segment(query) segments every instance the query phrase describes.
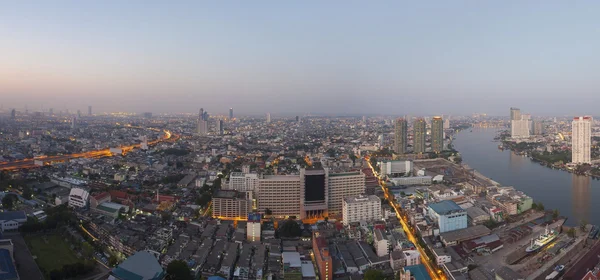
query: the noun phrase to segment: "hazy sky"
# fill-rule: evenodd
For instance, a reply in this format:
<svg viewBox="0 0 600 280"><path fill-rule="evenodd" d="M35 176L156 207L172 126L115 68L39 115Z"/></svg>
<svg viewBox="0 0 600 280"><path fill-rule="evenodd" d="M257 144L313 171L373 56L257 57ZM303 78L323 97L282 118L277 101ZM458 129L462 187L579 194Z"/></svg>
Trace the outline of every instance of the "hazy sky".
<svg viewBox="0 0 600 280"><path fill-rule="evenodd" d="M508 115L510 105L520 107L525 114L595 114L600 97L600 1L216 1L59 1L8 1L0 3L0 103L5 107L23 108L26 103L31 110L54 108L86 111L87 105L93 105L95 111L196 112L201 106L213 114L226 113L230 106L239 114L327 113L336 114L463 114L485 112L495 115Z"/></svg>

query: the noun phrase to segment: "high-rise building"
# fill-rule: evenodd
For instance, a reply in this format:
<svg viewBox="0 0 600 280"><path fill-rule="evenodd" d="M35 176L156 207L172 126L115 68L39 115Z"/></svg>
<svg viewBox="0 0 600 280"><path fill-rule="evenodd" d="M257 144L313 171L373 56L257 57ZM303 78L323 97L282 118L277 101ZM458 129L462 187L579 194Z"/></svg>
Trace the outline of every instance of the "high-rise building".
<svg viewBox="0 0 600 280"><path fill-rule="evenodd" d="M296 122L300 122L300 117L298 116L295 117Z"/></svg>
<svg viewBox="0 0 600 280"><path fill-rule="evenodd" d="M77 110L77 117L80 118L81 118L81 111L79 110Z"/></svg>
<svg viewBox="0 0 600 280"><path fill-rule="evenodd" d="M233 119L233 108L230 108L229 111L229 119Z"/></svg>
<svg viewBox="0 0 600 280"><path fill-rule="evenodd" d="M11 119L14 119L12 120L16 119L16 109L12 109L11 112Z"/></svg>
<svg viewBox="0 0 600 280"><path fill-rule="evenodd" d="M344 199L343 204L343 224L347 225L351 223L363 221L370 221L381 220L382 216L381 205L381 200L377 196L373 195L367 196L360 195L358 196L348 197Z"/></svg>
<svg viewBox="0 0 600 280"><path fill-rule="evenodd" d="M202 107L199 112L199 114L197 122L197 133L202 136L208 134L208 130L207 111L206 113Z"/></svg>
<svg viewBox="0 0 600 280"><path fill-rule="evenodd" d="M539 120L536 120L532 122L533 124L533 134L536 135L542 135L544 132L543 122Z"/></svg>
<svg viewBox="0 0 600 280"><path fill-rule="evenodd" d="M443 128L446 129L450 129L450 122L449 118L446 118L444 121L444 123Z"/></svg>
<svg viewBox="0 0 600 280"><path fill-rule="evenodd" d="M424 119L422 118L418 118L420 119L415 120L413 124L413 149L414 153L418 154L421 153L425 153L426 149L425 143L426 133L426 123Z"/></svg>
<svg viewBox="0 0 600 280"><path fill-rule="evenodd" d="M270 113L266 113L266 122L269 123L271 122L271 114Z"/></svg>
<svg viewBox="0 0 600 280"><path fill-rule="evenodd" d="M313 217L322 217L327 214L328 202L328 173L326 169L319 167L312 167L300 170L301 189L300 196L300 207L301 213L300 218Z"/></svg>
<svg viewBox="0 0 600 280"><path fill-rule="evenodd" d="M249 191L255 191L259 184L259 178L258 174L238 172L232 172L230 175L229 185L224 186L224 188L234 190L246 192Z"/></svg>
<svg viewBox="0 0 600 280"><path fill-rule="evenodd" d="M226 218L234 219L237 218L246 218L252 209L252 201L247 197L247 193L243 192L239 192L234 190L218 190L216 194L212 197L212 213L213 217Z"/></svg>
<svg viewBox="0 0 600 280"><path fill-rule="evenodd" d="M519 108L510 107L510 119L513 120L521 120L521 113Z"/></svg>
<svg viewBox="0 0 600 280"><path fill-rule="evenodd" d="M592 118L589 116L581 116L579 117L575 117L572 122L572 162L578 164L591 163L591 136Z"/></svg>
<svg viewBox="0 0 600 280"><path fill-rule="evenodd" d="M92 116L92 106L88 106L88 116Z"/></svg>
<svg viewBox="0 0 600 280"><path fill-rule="evenodd" d="M71 120L71 129L76 129L77 127L77 117L75 116L73 116Z"/></svg>
<svg viewBox="0 0 600 280"><path fill-rule="evenodd" d="M143 114L144 118L148 118L146 119L152 118L153 115L152 112L146 112Z"/></svg>
<svg viewBox="0 0 600 280"><path fill-rule="evenodd" d="M199 113L199 120L204 120L205 114L204 109L202 108L200 108Z"/></svg>
<svg viewBox="0 0 600 280"><path fill-rule="evenodd" d="M365 125L366 124L367 118L366 116L362 116L362 121Z"/></svg>
<svg viewBox="0 0 600 280"><path fill-rule="evenodd" d="M382 150L385 145L385 134L380 134L378 138L378 142L380 150L381 148Z"/></svg>
<svg viewBox="0 0 600 280"><path fill-rule="evenodd" d="M223 135L224 133L224 121L222 120L217 120L216 123L216 131L219 135Z"/></svg>
<svg viewBox="0 0 600 280"><path fill-rule="evenodd" d="M443 149L443 133L444 135L443 126L443 121L441 117L437 116L432 119L431 128L431 143L432 151L438 153L442 151Z"/></svg>
<svg viewBox="0 0 600 280"><path fill-rule="evenodd" d="M365 183L365 174L360 171L338 172L328 171L328 216L341 216L344 197L356 196L365 193L366 186Z"/></svg>
<svg viewBox="0 0 600 280"><path fill-rule="evenodd" d="M394 152L398 154L402 154L406 153L407 141L407 134L408 136L407 127L407 123L406 119L401 118L397 118L395 122L394 139Z"/></svg>
<svg viewBox="0 0 600 280"><path fill-rule="evenodd" d="M257 196L257 207L262 213L267 209L272 210L272 215L276 218L285 218L291 216L300 217L300 202L301 183L300 176L296 175L265 175L259 181Z"/></svg>
<svg viewBox="0 0 600 280"><path fill-rule="evenodd" d="M53 108L50 108L49 110L49 114L52 115L53 115Z"/></svg>

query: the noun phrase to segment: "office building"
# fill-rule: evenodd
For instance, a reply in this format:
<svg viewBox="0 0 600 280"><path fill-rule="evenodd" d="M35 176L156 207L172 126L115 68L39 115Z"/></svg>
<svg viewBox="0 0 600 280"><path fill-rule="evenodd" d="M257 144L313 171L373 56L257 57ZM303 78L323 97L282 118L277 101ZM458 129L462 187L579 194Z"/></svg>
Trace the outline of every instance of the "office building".
<svg viewBox="0 0 600 280"><path fill-rule="evenodd" d="M518 108L511 107L510 110L510 120L520 120L522 119L520 109Z"/></svg>
<svg viewBox="0 0 600 280"><path fill-rule="evenodd" d="M422 118L418 118L420 119L415 120L413 124L413 152L417 154L424 153L425 153L426 149L425 141L426 137L426 121Z"/></svg>
<svg viewBox="0 0 600 280"><path fill-rule="evenodd" d="M402 154L406 153L408 131L407 128L408 127L406 119L401 118L397 118L395 122L394 137L394 152L398 154Z"/></svg>
<svg viewBox="0 0 600 280"><path fill-rule="evenodd" d="M229 119L233 119L234 117L233 112L233 108L230 108L229 111Z"/></svg>
<svg viewBox="0 0 600 280"><path fill-rule="evenodd" d="M300 176L294 175L265 175L259 179L257 198L258 208L262 213L267 209L272 210L272 215L276 218L285 218L291 216L300 217L300 203L301 181Z"/></svg>
<svg viewBox="0 0 600 280"><path fill-rule="evenodd" d="M313 232L312 247L314 254L316 264L319 271L319 279L324 280L333 280L333 269L332 258L330 253L328 244L325 238L319 235L319 232Z"/></svg>
<svg viewBox="0 0 600 280"><path fill-rule="evenodd" d="M12 109L11 112L11 119L14 119L12 120L16 119L16 109Z"/></svg>
<svg viewBox="0 0 600 280"><path fill-rule="evenodd" d="M246 227L247 241L252 242L260 241L261 239L261 214L259 213L249 213L248 216L247 223Z"/></svg>
<svg viewBox="0 0 600 280"><path fill-rule="evenodd" d="M578 164L591 163L591 130L593 119L589 116L581 116L579 117L575 117L572 122L572 162Z"/></svg>
<svg viewBox="0 0 600 280"><path fill-rule="evenodd" d="M205 120L198 120L198 124L197 131L198 135L199 135L203 136L208 134L208 122Z"/></svg>
<svg viewBox="0 0 600 280"><path fill-rule="evenodd" d="M467 212L459 206L454 201L450 200L446 200L438 203L428 204L428 215L438 226L440 234L441 233L467 228Z"/></svg>
<svg viewBox="0 0 600 280"><path fill-rule="evenodd" d="M224 133L224 121L222 120L217 120L216 123L216 131L218 134L219 135L223 135Z"/></svg>
<svg viewBox="0 0 600 280"><path fill-rule="evenodd" d="M436 116L432 119L431 128L431 145L432 151L438 153L442 151L443 149L443 142L444 136L443 138L444 133L443 126L443 121L441 117Z"/></svg>
<svg viewBox="0 0 600 280"><path fill-rule="evenodd" d="M92 106L88 106L88 116L92 116Z"/></svg>
<svg viewBox="0 0 600 280"><path fill-rule="evenodd" d="M270 113L266 113L266 122L269 123L271 122L271 114Z"/></svg>
<svg viewBox="0 0 600 280"><path fill-rule="evenodd" d="M235 219L246 218L252 209L252 202L248 197L247 193L243 192L239 192L234 190L218 190L212 199L212 215L217 218L224 219Z"/></svg>
<svg viewBox="0 0 600 280"><path fill-rule="evenodd" d="M328 216L342 216L343 201L345 198L359 195L365 192L365 174L360 171L344 172L334 173L336 172L329 171L328 178L328 188L329 192L328 199Z"/></svg>
<svg viewBox="0 0 600 280"><path fill-rule="evenodd" d="M323 217L327 215L328 201L328 173L324 168L318 167L308 167L310 168L300 169L300 176L301 184L300 201L301 213L300 218L315 217Z"/></svg>
<svg viewBox="0 0 600 280"><path fill-rule="evenodd" d="M71 129L76 129L77 127L77 117L75 116L74 115L71 119Z"/></svg>
<svg viewBox="0 0 600 280"><path fill-rule="evenodd" d="M381 200L377 196L373 195L366 196L362 195L357 195L359 196L348 197L344 199L343 206L343 224L346 225L357 222L364 221L373 221L382 219Z"/></svg>

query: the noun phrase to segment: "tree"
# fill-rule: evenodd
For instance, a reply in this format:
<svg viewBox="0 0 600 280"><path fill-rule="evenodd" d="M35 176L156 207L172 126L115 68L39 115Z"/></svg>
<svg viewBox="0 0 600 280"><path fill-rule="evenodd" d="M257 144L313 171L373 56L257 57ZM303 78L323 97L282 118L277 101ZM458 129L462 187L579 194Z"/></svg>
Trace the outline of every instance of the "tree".
<svg viewBox="0 0 600 280"><path fill-rule="evenodd" d="M559 216L559 211L556 209L555 209L552 214L553 220L557 220Z"/></svg>
<svg viewBox="0 0 600 280"><path fill-rule="evenodd" d="M26 199L31 199L33 195L33 191L30 187L26 186L24 187L23 188L22 197Z"/></svg>
<svg viewBox="0 0 600 280"><path fill-rule="evenodd" d="M365 272L363 280L384 280L385 278L382 271L380 270L373 269L369 269Z"/></svg>
<svg viewBox="0 0 600 280"><path fill-rule="evenodd" d="M584 219L582 219L580 223L580 228L583 233L586 229L587 225L587 221Z"/></svg>
<svg viewBox="0 0 600 280"><path fill-rule="evenodd" d="M167 279L172 280L192 280L193 278L191 274L191 272L185 261L181 260L175 260L171 262L170 262L167 267L167 275L168 273Z"/></svg>
<svg viewBox="0 0 600 280"><path fill-rule="evenodd" d="M280 237L288 237L288 238L301 236L302 231L299 224L293 219L290 218L284 222L283 223L279 228L279 233Z"/></svg>
<svg viewBox="0 0 600 280"><path fill-rule="evenodd" d="M539 202L537 205L537 210L542 211L546 210L545 209L544 205L542 204L544 203Z"/></svg>
<svg viewBox="0 0 600 280"><path fill-rule="evenodd" d="M110 265L111 267L116 265L118 263L118 259L115 256L111 255L108 260L109 267Z"/></svg>
<svg viewBox="0 0 600 280"><path fill-rule="evenodd" d="M93 246L92 246L87 242L83 242L82 245L82 251L85 257L90 258L93 256L94 250Z"/></svg>
<svg viewBox="0 0 600 280"><path fill-rule="evenodd" d="M572 238L574 238L576 234L575 228L570 228L567 232L568 236Z"/></svg>
<svg viewBox="0 0 600 280"><path fill-rule="evenodd" d="M13 208L14 206L14 195L10 194L6 194L2 199L2 205L4 209L8 209L9 210Z"/></svg>
<svg viewBox="0 0 600 280"><path fill-rule="evenodd" d="M531 209L536 210L537 210L538 206L535 202L533 203L532 204Z"/></svg>

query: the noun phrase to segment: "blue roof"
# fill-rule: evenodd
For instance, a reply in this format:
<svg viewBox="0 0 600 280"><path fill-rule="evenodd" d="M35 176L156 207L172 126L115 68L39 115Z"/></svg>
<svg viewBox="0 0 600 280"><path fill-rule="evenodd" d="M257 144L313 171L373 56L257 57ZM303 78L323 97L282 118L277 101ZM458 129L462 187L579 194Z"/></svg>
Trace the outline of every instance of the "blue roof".
<svg viewBox="0 0 600 280"><path fill-rule="evenodd" d="M464 211L461 207L457 205L454 201L450 200L446 200L438 203L430 204L429 207L430 208L438 214L441 215L456 211Z"/></svg>
<svg viewBox="0 0 600 280"><path fill-rule="evenodd" d="M417 280L432 280L432 279L427 272L426 268L423 264L419 264L419 265L408 266L404 267L405 271L410 271L412 276Z"/></svg>
<svg viewBox="0 0 600 280"><path fill-rule="evenodd" d="M208 277L208 280L226 280L225 278L218 276L212 276Z"/></svg>
<svg viewBox="0 0 600 280"><path fill-rule="evenodd" d="M4 212L0 212L0 221L10 220L23 219L27 220L27 217L24 211L8 211Z"/></svg>
<svg viewBox="0 0 600 280"><path fill-rule="evenodd" d="M18 279L18 273L17 275L16 269L12 261L12 258L10 254L10 251L6 249L0 249L0 280L9 280Z"/></svg>

